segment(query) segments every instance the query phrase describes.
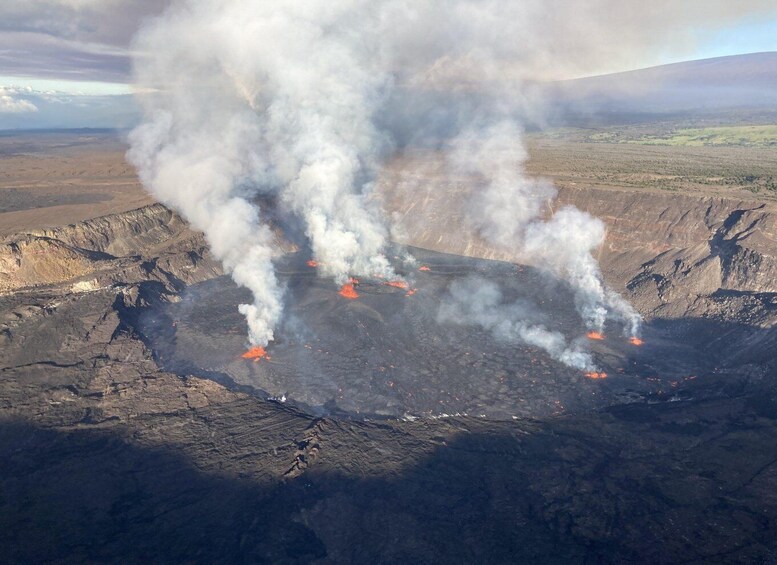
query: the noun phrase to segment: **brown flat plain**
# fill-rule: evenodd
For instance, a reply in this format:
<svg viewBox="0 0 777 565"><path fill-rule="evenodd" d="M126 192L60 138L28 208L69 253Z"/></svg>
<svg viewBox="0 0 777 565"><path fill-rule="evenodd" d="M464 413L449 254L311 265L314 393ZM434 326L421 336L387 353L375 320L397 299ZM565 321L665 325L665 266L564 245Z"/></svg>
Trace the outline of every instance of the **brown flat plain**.
<svg viewBox="0 0 777 565"><path fill-rule="evenodd" d="M529 173L552 178L559 186L613 188L624 190L652 190L746 198L777 199L777 147L705 146L698 147L626 144L622 143L599 143L581 140L579 131L557 139L549 134L535 134L528 136L529 161L526 167Z"/></svg>
<svg viewBox="0 0 777 565"><path fill-rule="evenodd" d="M0 133L0 237L19 232L73 223L100 216L141 207L155 201L143 189L133 167L125 160L127 145L122 136L115 132ZM708 147L656 146L590 141L591 130L569 130L560 135L551 132L526 136L530 159L526 167L530 174L549 177L560 186L574 188L594 187L618 190L665 191L688 194L725 196L749 199L777 199L777 147L712 146ZM443 173L443 165L438 156L426 154L393 162L392 167L406 168L409 162L422 183Z"/></svg>
<svg viewBox="0 0 777 565"><path fill-rule="evenodd" d="M22 231L65 225L108 214L134 209L153 202L152 198L144 191L133 168L125 159L126 144L116 132L42 132L4 134L0 135L0 237Z"/></svg>

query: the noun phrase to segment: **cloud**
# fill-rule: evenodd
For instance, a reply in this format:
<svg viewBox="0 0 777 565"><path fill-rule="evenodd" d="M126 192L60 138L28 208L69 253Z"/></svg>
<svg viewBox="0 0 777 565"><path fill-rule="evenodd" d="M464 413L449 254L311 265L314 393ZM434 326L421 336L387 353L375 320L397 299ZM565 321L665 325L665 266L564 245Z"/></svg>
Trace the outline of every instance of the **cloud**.
<svg viewBox="0 0 777 565"><path fill-rule="evenodd" d="M102 45L126 48L143 21L164 11L169 2L162 0L135 0L128 2L121 0L26 0L22 2L9 2L0 7L0 32L26 32L72 40L88 45Z"/></svg>
<svg viewBox="0 0 777 565"><path fill-rule="evenodd" d="M0 130L54 128L125 128L133 126L138 120L138 110L131 95L80 95L50 90L39 90L28 87L12 86L0 86Z"/></svg>
<svg viewBox="0 0 777 565"><path fill-rule="evenodd" d="M130 40L145 19L161 13L169 3L164 0L134 0L130 2L118 0L27 0L0 3L0 75L116 82L128 82L130 78Z"/></svg>
<svg viewBox="0 0 777 565"><path fill-rule="evenodd" d="M19 97L19 90L14 88L0 87L0 114L19 114L39 111L38 107L30 101Z"/></svg>
<svg viewBox="0 0 777 565"><path fill-rule="evenodd" d="M27 32L0 32L0 75L19 77L114 82L127 82L130 70L129 59L125 51L107 46L82 43L77 41Z"/></svg>
<svg viewBox="0 0 777 565"><path fill-rule="evenodd" d="M484 29L504 29L503 21L515 21L511 29L521 31L519 36L507 34L494 40L508 49L517 39L538 44L539 58L514 60L515 72L524 73L528 68L536 78L555 78L612 71L658 63L666 54L691 55L704 34L728 27L742 21L776 17L777 7L773 0L741 0L737 2L718 0L658 0L643 4L611 0L588 0L584 2L523 0L510 3L503 14L493 0L483 0L467 14L472 24ZM44 78L81 78L85 80L130 81L130 41L145 21L166 11L172 0L8 0L0 3L0 75L32 76ZM447 2L435 2L430 8L441 22L430 31L427 43L441 31L451 10ZM466 61L457 58L432 70L428 79L440 81L457 66L461 72L466 68ZM252 0L252 9L261 10L269 2L262 0ZM525 21L543 21L541 26L521 26L521 17ZM350 8L356 13L359 7L354 3ZM584 45L579 39L584 36L589 38Z"/></svg>

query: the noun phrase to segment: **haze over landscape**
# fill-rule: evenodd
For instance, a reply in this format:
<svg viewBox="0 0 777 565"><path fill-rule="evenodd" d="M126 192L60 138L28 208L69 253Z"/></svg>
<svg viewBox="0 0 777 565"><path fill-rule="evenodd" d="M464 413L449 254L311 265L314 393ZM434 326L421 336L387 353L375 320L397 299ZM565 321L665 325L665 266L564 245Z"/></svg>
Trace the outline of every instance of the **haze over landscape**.
<svg viewBox="0 0 777 565"><path fill-rule="evenodd" d="M0 0L0 547L9 562L94 562L441 563L697 562L770 563L777 558L777 222L777 6L768 1L552 2L533 0L238 1Z"/></svg>

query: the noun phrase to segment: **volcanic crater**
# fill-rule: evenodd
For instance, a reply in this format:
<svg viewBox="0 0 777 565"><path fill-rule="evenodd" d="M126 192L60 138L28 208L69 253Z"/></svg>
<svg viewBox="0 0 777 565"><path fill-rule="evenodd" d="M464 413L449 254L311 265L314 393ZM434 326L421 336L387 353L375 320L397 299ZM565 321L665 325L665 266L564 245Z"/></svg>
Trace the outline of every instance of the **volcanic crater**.
<svg viewBox="0 0 777 565"><path fill-rule="evenodd" d="M579 563L772 562L777 554L777 255L775 201L705 183L703 192L613 186L596 180L615 155L636 155L631 145L562 144L548 163L591 162L597 178L570 176L559 197L607 221L608 234L599 259L606 282L645 315L641 346L633 345L616 324L606 326L603 339L588 339L565 285L488 247L462 229L454 191L419 190L396 183L385 204L417 263L395 262L409 288L363 279L352 285L357 298L344 298L335 282L319 277L314 258L277 239L277 265L287 292L287 315L265 355L247 359L246 325L236 306L250 298L226 278L203 238L174 213L139 192L111 190L115 199L87 206L62 206L0 213L0 544L10 562L148 561L151 554L166 562L258 562ZM505 300L533 303L539 321L590 347L602 378L591 379L528 346L501 342L479 327L437 320L454 284L472 280L501 286ZM764 160L739 149L692 148L682 164L754 167ZM678 155L673 148L640 148L649 169ZM108 190L101 180L92 191Z"/></svg>
<svg viewBox="0 0 777 565"><path fill-rule="evenodd" d="M207 375L220 382L235 385L259 395L292 403L314 415L344 415L362 418L468 415L499 419L546 416L632 402L677 400L700 394L696 382L700 375L715 375L719 360L678 338L684 331L678 324L647 324L641 346L632 342L618 323L610 323L604 336L589 336L575 310L571 288L547 273L528 266L412 249L413 262L400 263L403 250L396 250L397 270L408 284L377 279L353 281L355 296L345 295L333 281L317 276L316 262L301 252L285 255L276 265L287 296L287 314L265 356L261 351L246 354L246 325L236 306L251 299L249 293L224 276L192 285L174 302L161 301L139 318L137 327L164 369L181 374ZM591 349L599 370L589 373L565 366L537 347L496 339L488 329L439 319L440 306L450 299L450 285L461 280L496 283L502 288L505 303L522 303L532 318Z"/></svg>

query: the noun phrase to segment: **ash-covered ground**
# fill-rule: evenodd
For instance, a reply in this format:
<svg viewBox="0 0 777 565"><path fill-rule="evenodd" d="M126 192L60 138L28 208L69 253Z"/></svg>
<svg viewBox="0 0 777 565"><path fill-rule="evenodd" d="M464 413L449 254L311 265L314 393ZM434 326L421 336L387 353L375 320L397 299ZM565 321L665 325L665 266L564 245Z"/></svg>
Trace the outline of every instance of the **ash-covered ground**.
<svg viewBox="0 0 777 565"><path fill-rule="evenodd" d="M140 328L164 369L183 374L206 374L215 379L248 387L260 395L287 400L315 414L345 414L361 417L430 417L459 414L492 418L540 417L644 400L678 400L693 395L694 380L716 373L715 360L679 338L675 326L645 327L643 346L631 345L618 324L608 326L605 340L590 340L576 312L569 287L530 267L411 249L417 262L397 266L412 290L390 286L379 280L361 280L356 286L358 299L343 298L333 280L320 278L305 253L286 255L277 266L286 289L288 312L265 359L255 361L240 357L247 349L245 320L236 307L251 296L225 276L194 285L183 294L182 300L148 312L140 318ZM521 302L534 319L591 349L605 378L594 379L555 360L539 348L498 338L485 328L439 320L440 306L451 300L449 289L452 282L466 280L496 282L503 290L505 303Z"/></svg>

